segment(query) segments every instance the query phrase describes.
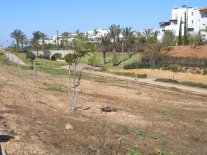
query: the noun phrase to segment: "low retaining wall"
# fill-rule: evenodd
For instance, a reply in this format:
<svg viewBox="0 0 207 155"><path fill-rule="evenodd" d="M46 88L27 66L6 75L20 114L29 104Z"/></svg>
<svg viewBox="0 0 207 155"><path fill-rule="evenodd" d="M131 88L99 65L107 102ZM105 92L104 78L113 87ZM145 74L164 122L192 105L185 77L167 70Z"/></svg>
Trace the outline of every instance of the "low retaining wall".
<svg viewBox="0 0 207 155"><path fill-rule="evenodd" d="M58 53L62 55L62 59L63 58L68 54L70 54L74 52L73 50L44 50L46 51L40 51L39 52L38 51L39 55L43 55L47 57L51 58L53 54L54 55L56 53ZM30 51L34 54L37 55L37 51Z"/></svg>

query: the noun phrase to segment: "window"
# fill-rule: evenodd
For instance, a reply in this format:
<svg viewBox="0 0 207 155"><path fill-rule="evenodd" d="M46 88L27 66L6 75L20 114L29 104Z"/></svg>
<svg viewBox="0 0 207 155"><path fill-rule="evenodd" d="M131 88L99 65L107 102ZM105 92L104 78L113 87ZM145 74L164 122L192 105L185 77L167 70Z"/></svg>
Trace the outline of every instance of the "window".
<svg viewBox="0 0 207 155"><path fill-rule="evenodd" d="M194 14L194 12L191 12L192 17Z"/></svg>
<svg viewBox="0 0 207 155"><path fill-rule="evenodd" d="M188 28L189 33L190 32L194 32L194 28Z"/></svg>
<svg viewBox="0 0 207 155"><path fill-rule="evenodd" d="M193 25L193 21L192 19L192 23Z"/></svg>

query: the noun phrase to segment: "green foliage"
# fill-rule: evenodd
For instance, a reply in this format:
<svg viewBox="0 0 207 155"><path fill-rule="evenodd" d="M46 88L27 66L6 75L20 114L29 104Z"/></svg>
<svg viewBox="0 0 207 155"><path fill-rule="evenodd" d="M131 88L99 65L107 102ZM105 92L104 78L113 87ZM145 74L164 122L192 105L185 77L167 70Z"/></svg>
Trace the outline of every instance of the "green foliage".
<svg viewBox="0 0 207 155"><path fill-rule="evenodd" d="M175 34L171 31L165 31L162 41L162 46L164 47L171 46L175 45Z"/></svg>
<svg viewBox="0 0 207 155"><path fill-rule="evenodd" d="M128 134L129 133L129 129L127 125L123 125L121 126L121 130L124 134Z"/></svg>
<svg viewBox="0 0 207 155"><path fill-rule="evenodd" d="M88 65L95 66L99 66L99 64L97 63L99 63L97 59L96 53L92 53L89 58L88 61Z"/></svg>
<svg viewBox="0 0 207 155"><path fill-rule="evenodd" d="M35 54L31 52L27 52L26 55L27 59L30 59L32 61L36 58Z"/></svg>
<svg viewBox="0 0 207 155"><path fill-rule="evenodd" d="M71 65L71 64L75 62L76 58L76 55L72 54L67 54L64 58L67 63Z"/></svg>
<svg viewBox="0 0 207 155"><path fill-rule="evenodd" d="M194 46L198 46L203 44L203 40L201 34L202 33L193 33L195 34L190 34L188 37L188 42L189 44Z"/></svg>
<svg viewBox="0 0 207 155"><path fill-rule="evenodd" d="M169 65L170 70L172 70L174 72L178 72L179 65L175 64L170 64L172 65Z"/></svg>
<svg viewBox="0 0 207 155"><path fill-rule="evenodd" d="M201 88L207 88L207 85L205 84L200 83L188 82L179 82L176 80L161 78L160 79L156 79L156 81L162 82L166 82L178 84L182 84L183 85L196 87Z"/></svg>
<svg viewBox="0 0 207 155"><path fill-rule="evenodd" d="M179 29L179 34L178 41L178 45L182 45L182 17L181 17Z"/></svg>
<svg viewBox="0 0 207 155"><path fill-rule="evenodd" d="M157 155L168 155L168 153L166 151L161 148L159 149L157 149L156 152Z"/></svg>
<svg viewBox="0 0 207 155"><path fill-rule="evenodd" d="M51 60L56 61L58 59L62 58L62 54L58 53L57 53L53 54L53 56L51 58Z"/></svg>
<svg viewBox="0 0 207 155"><path fill-rule="evenodd" d="M207 70L206 68L203 72L203 75L207 75Z"/></svg>
<svg viewBox="0 0 207 155"><path fill-rule="evenodd" d="M157 140L158 139L158 135L155 133L153 133L152 136L153 139Z"/></svg>
<svg viewBox="0 0 207 155"><path fill-rule="evenodd" d="M165 109L161 109L160 111L160 115L163 116L168 114L169 112Z"/></svg>
<svg viewBox="0 0 207 155"><path fill-rule="evenodd" d="M124 76L135 77L136 75L135 73L125 72L117 72L114 74ZM147 78L147 74L137 74L137 79L138 78Z"/></svg>
<svg viewBox="0 0 207 155"><path fill-rule="evenodd" d="M166 140L163 138L161 138L160 141L160 145L165 145L166 144Z"/></svg>
<svg viewBox="0 0 207 155"><path fill-rule="evenodd" d="M141 155L141 153L139 151L132 149L128 151L127 151L125 155Z"/></svg>
<svg viewBox="0 0 207 155"><path fill-rule="evenodd" d="M137 136L146 137L146 133L144 131L140 130L138 131L136 131L135 134Z"/></svg>

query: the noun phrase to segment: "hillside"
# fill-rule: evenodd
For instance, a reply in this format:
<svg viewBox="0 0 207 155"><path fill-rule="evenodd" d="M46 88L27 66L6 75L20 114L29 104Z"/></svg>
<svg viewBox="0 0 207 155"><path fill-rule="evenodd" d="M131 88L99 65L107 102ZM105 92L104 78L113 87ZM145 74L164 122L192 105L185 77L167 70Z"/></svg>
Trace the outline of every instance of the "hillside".
<svg viewBox="0 0 207 155"><path fill-rule="evenodd" d="M203 46L198 46L194 48L195 47L189 46L172 46L164 48L164 49L160 52L169 56L178 57L192 57L203 58L207 58L207 45Z"/></svg>
<svg viewBox="0 0 207 155"><path fill-rule="evenodd" d="M38 79L36 84L34 84L32 71L25 70L21 69L21 75L17 75L19 69L15 66L3 64L0 60L0 142L10 155L34 154L43 155L48 154L87 155L113 155L124 154L128 151L129 153L137 150L142 154L150 155L165 154L206 154L207 150L206 120L207 106L206 102L207 97L194 94L142 85L140 85L141 95L135 95L134 84L127 81L110 81L110 78L98 79L93 84L89 81L85 80L81 80L80 92L78 94L78 108L74 113L69 110L69 101L67 89L70 80L65 76L55 76L50 74L38 73ZM100 110L104 107L112 107L117 109L117 111L107 113Z"/></svg>

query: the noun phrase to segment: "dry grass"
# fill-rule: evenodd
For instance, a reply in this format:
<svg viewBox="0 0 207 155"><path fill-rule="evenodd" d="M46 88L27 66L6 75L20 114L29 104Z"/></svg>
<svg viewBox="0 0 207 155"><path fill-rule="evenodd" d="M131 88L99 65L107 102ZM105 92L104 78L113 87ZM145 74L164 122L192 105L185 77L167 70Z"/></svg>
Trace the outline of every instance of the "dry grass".
<svg viewBox="0 0 207 155"><path fill-rule="evenodd" d="M132 88L133 84L126 81L118 81L114 84L108 79L103 79L93 85L90 81L81 80L81 91L78 95L78 109L73 113L69 110L68 95L67 91L58 91L59 86L65 90L68 86L69 80L64 77L52 76L48 74L40 74L36 85L33 84L33 76L31 71L21 71L21 76L17 75L16 67L0 65L0 70L0 91L1 106L0 111L0 127L4 131L0 130L0 134L8 134L15 137L14 139L2 144L7 150L9 154L71 154L87 154L94 155L99 154L103 155L120 154L125 154L129 149L137 150L142 154L155 154L162 150L166 151L169 154L192 154L204 155L207 151L207 97L194 94L179 92L142 85L141 89L142 94L137 96ZM108 106L118 110L110 113L101 112L101 108ZM146 136L137 136L137 131L142 131ZM129 131L123 133L123 125ZM156 139L151 136L157 134ZM165 110L165 115L162 114Z"/></svg>

